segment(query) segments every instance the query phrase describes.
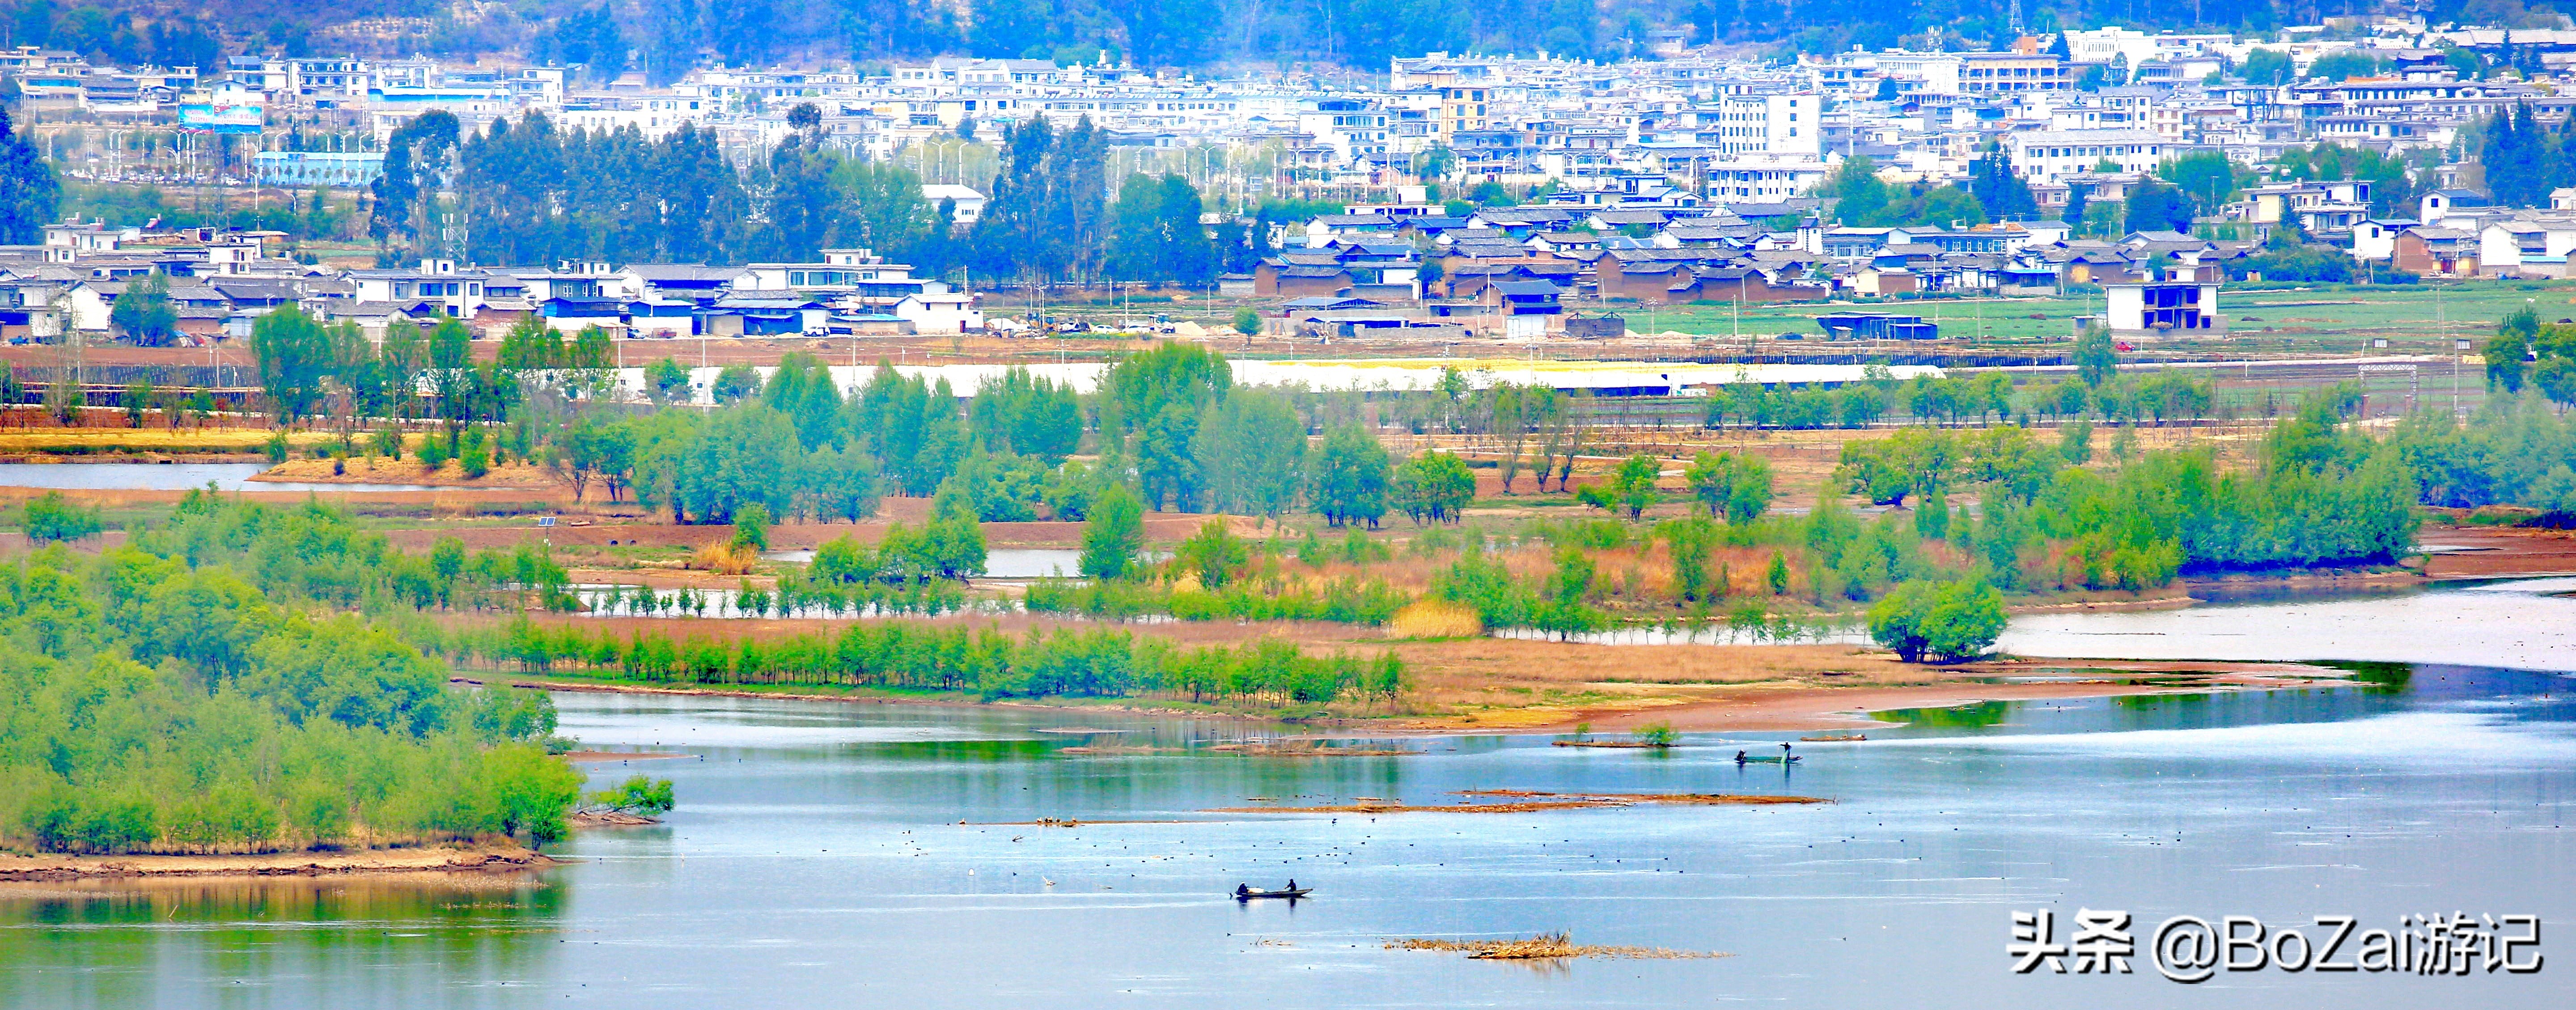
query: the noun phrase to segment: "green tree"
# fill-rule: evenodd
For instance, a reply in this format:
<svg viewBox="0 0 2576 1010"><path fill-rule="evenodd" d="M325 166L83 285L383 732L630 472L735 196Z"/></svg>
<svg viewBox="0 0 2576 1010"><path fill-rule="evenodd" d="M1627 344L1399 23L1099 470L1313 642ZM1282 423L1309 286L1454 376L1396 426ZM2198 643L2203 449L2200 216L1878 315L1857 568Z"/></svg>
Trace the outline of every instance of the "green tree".
<svg viewBox="0 0 2576 1010"><path fill-rule="evenodd" d="M1644 454L1636 454L1625 460L1606 482L1587 486L1577 492L1577 499L1585 504L1613 512L1625 511L1631 520L1640 519L1644 511L1652 507L1659 499L1656 483L1660 475L1660 465L1654 457Z"/></svg>
<svg viewBox="0 0 2576 1010"><path fill-rule="evenodd" d="M2126 230L2130 232L2175 231L2188 234L2193 228L2195 213L2191 197L2179 187L2157 183L2152 180L2143 180L2131 188L2123 204Z"/></svg>
<svg viewBox="0 0 2576 1010"><path fill-rule="evenodd" d="M2276 86L2291 82L2295 73L2290 55L2281 50L2257 47L2250 50L2246 59L2238 71L2239 76L2250 85Z"/></svg>
<svg viewBox="0 0 2576 1010"><path fill-rule="evenodd" d="M1754 521L1768 508L1773 496L1773 476L1768 462L1757 456L1727 452L1712 454L1703 452L1697 455L1684 476L1695 498L1711 515L1739 525Z"/></svg>
<svg viewBox="0 0 2576 1010"><path fill-rule="evenodd" d="M1233 319L1233 326L1238 333L1248 338L1262 334L1264 324L1258 311L1251 307L1247 306L1237 309Z"/></svg>
<svg viewBox="0 0 2576 1010"><path fill-rule="evenodd" d="M1902 429L1883 439L1845 442L1836 476L1847 491L1864 495L1873 503L1901 507L1908 494L1934 494L1947 487L1961 454L1957 438L1945 430L1911 427Z"/></svg>
<svg viewBox="0 0 2576 1010"><path fill-rule="evenodd" d="M1213 509L1218 511L1262 516L1274 522L1295 504L1303 483L1308 444L1305 423L1285 396L1269 389L1242 389L1204 410L1195 445Z"/></svg>
<svg viewBox="0 0 2576 1010"><path fill-rule="evenodd" d="M647 366L644 377L646 394L658 405L685 402L691 398L689 371L668 356Z"/></svg>
<svg viewBox="0 0 2576 1010"><path fill-rule="evenodd" d="M1050 468L1078 449L1083 429L1083 416L1072 387L1033 374L1021 367L1014 367L980 385L968 408L969 429L989 450L1042 458Z"/></svg>
<svg viewBox="0 0 2576 1010"><path fill-rule="evenodd" d="M99 533L103 527L102 510L96 506L85 507L70 501L59 491L50 491L45 494L27 501L22 510L21 525L30 540L38 544L86 539Z"/></svg>
<svg viewBox="0 0 2576 1010"><path fill-rule="evenodd" d="M2502 390L2507 393L2519 393L2524 386L2529 366L2527 362L2541 329L2539 317L2530 306L2525 305L2508 314L2500 323L2497 334L2486 341L2481 350L2484 361L2488 388Z"/></svg>
<svg viewBox="0 0 2576 1010"><path fill-rule="evenodd" d="M2382 68L2383 64L2380 58L2367 52L2353 49L2342 49L2319 57L2310 64L2306 77L2339 83L2354 77L2366 77L2376 75Z"/></svg>
<svg viewBox="0 0 2576 1010"><path fill-rule="evenodd" d="M762 383L756 370L746 365L732 365L720 370L711 386L711 394L717 404L722 405L736 404L761 392Z"/></svg>
<svg viewBox="0 0 2576 1010"><path fill-rule="evenodd" d="M2235 198L2247 181L2258 177L2250 170L2242 169L2222 151L2195 151L2161 162L2155 173L2176 187L2204 213L2215 213L2221 206ZM2133 206L2130 213L2134 219L2138 212Z"/></svg>
<svg viewBox="0 0 2576 1010"><path fill-rule="evenodd" d="M854 523L875 513L880 495L876 460L856 445L835 449L818 449L809 454L800 473L803 491L814 502L816 514L825 517L838 517Z"/></svg>
<svg viewBox="0 0 2576 1010"><path fill-rule="evenodd" d="M708 419L705 429L685 444L676 473L674 504L701 523L729 524L741 506L758 503L772 516L786 513L794 487L794 472L803 457L793 427L784 415L766 406L754 403L716 412Z"/></svg>
<svg viewBox="0 0 2576 1010"><path fill-rule="evenodd" d="M1311 495L1315 508L1333 528L1360 522L1374 529L1388 509L1387 494L1391 467L1387 450L1374 434L1355 426L1341 426L1328 432L1311 471L1314 487Z"/></svg>
<svg viewBox="0 0 2576 1010"><path fill-rule="evenodd" d="M323 381L331 364L331 340L325 327L297 308L289 307L261 315L253 325L251 343L262 387L278 420L291 423L310 413L323 396Z"/></svg>
<svg viewBox="0 0 2576 1010"><path fill-rule="evenodd" d="M1194 511L1200 507L1206 490L1206 476L1199 457L1197 442L1201 420L1211 405L1220 404L1232 390L1231 372L1222 357L1198 345L1170 341L1118 360L1102 378L1098 398L1103 446L1116 445L1125 457L1133 460L1143 500L1152 510Z"/></svg>
<svg viewBox="0 0 2576 1010"><path fill-rule="evenodd" d="M44 242L43 228L60 220L61 183L53 167L24 133L15 129L8 109L0 106L0 245L36 246Z"/></svg>
<svg viewBox="0 0 2576 1010"><path fill-rule="evenodd" d="M1692 517L1666 521L1657 525L1657 531L1667 541L1667 550L1674 572L1674 581L1678 595L1684 600L1695 601L1723 597L1727 591L1726 586L1714 584L1707 564L1718 535L1717 527L1708 519Z"/></svg>
<svg viewBox="0 0 2576 1010"><path fill-rule="evenodd" d="M1456 522L1473 498L1475 478L1465 462L1454 454L1433 450L1414 457L1396 469L1391 487L1393 504L1416 522Z"/></svg>
<svg viewBox="0 0 2576 1010"><path fill-rule="evenodd" d="M1887 186L1877 175L1877 170L1871 159L1865 156L1855 156L1844 160L1841 166L1818 188L1817 195L1834 201L1834 214L1845 226L1862 227L1876 225L1890 202Z"/></svg>
<svg viewBox="0 0 2576 1010"><path fill-rule="evenodd" d="M2117 374L2118 359L2115 347L2108 329L2098 326L2088 326L2077 338L2073 356L2078 375L2087 386L2098 389Z"/></svg>
<svg viewBox="0 0 2576 1010"><path fill-rule="evenodd" d="M568 357L561 335L542 316L528 315L520 318L506 331L496 354L496 367L513 372L543 371L563 367Z"/></svg>
<svg viewBox="0 0 2576 1010"><path fill-rule="evenodd" d="M1940 661L1955 661L1973 657L1992 645L2005 626L2006 617L2000 592L1981 581L1935 582L1909 579L1869 609L1868 622L1872 639L1893 651L1905 662L1922 662L1927 656Z"/></svg>
<svg viewBox="0 0 2576 1010"><path fill-rule="evenodd" d="M771 517L766 507L756 501L744 505L734 513L732 520L733 530L730 541L733 547L765 552L768 548L768 532L771 522Z"/></svg>
<svg viewBox="0 0 2576 1010"><path fill-rule="evenodd" d="M1042 501L1045 478L1050 469L1043 461L1009 454L977 453L966 458L934 493L934 509L972 515L982 522L1028 522L1037 519L1036 508Z"/></svg>
<svg viewBox="0 0 2576 1010"><path fill-rule="evenodd" d="M587 798L590 805L602 809L644 817L656 817L669 813L675 806L675 791L670 779L654 780L637 774L614 788L590 793Z"/></svg>
<svg viewBox="0 0 2576 1010"><path fill-rule="evenodd" d="M760 392L762 402L786 416L796 428L802 449L809 451L840 443L843 439L841 406L842 402L836 385L823 361L812 353L799 351L784 355L779 365Z"/></svg>
<svg viewBox="0 0 2576 1010"><path fill-rule="evenodd" d="M169 297L168 277L157 269L146 277L129 283L114 301L110 314L110 322L120 332L139 346L155 347L168 345L178 334L178 314Z"/></svg>
<svg viewBox="0 0 2576 1010"><path fill-rule="evenodd" d="M1250 559L1249 546L1233 535L1224 519L1210 519L1203 523L1195 534L1176 548L1174 559L1177 568L1193 574L1202 586L1210 590L1222 589L1232 579L1234 572Z"/></svg>
<svg viewBox="0 0 2576 1010"><path fill-rule="evenodd" d="M1082 576L1101 580L1113 580L1125 577L1134 567L1144 542L1141 500L1122 484L1111 484L1091 502L1087 515L1079 566Z"/></svg>

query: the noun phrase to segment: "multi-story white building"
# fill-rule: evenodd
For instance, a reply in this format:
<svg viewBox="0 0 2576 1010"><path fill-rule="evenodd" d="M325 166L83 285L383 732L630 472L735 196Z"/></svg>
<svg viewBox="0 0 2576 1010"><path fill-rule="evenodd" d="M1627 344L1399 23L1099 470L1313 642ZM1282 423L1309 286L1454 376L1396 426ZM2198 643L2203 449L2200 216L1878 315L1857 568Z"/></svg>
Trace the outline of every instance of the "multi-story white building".
<svg viewBox="0 0 2576 1010"><path fill-rule="evenodd" d="M1701 170L1707 197L1713 203L1775 201L1802 195L1810 191L1833 171L1833 166L1813 155L1769 154L1745 154L1727 156L1709 161Z"/></svg>
<svg viewBox="0 0 2576 1010"><path fill-rule="evenodd" d="M2064 177L2091 170L2107 160L2123 172L2152 172L2169 154L2170 144L2151 130L2142 129L2103 129L2095 130L2038 130L2014 132L2004 141L2012 168L2029 183L2056 183Z"/></svg>
<svg viewBox="0 0 2576 1010"><path fill-rule="evenodd" d="M1730 155L1764 152L1782 155L1819 155L1823 96L1812 91L1780 94L1752 94L1728 95L1719 99L1713 112L1702 112L1699 141Z"/></svg>

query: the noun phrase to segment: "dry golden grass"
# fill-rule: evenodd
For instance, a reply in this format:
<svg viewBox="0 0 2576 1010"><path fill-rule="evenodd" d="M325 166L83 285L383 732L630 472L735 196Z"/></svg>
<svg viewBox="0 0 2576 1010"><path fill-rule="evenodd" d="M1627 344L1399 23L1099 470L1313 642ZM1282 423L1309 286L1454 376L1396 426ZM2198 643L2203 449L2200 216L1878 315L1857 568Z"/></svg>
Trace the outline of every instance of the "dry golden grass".
<svg viewBox="0 0 2576 1010"><path fill-rule="evenodd" d="M266 430L245 428L176 429L148 427L144 428L44 428L0 430L0 454L102 454L118 452L151 453L250 453L260 451L272 434ZM300 447L317 444L333 436L316 432L291 433L289 443Z"/></svg>
<svg viewBox="0 0 2576 1010"><path fill-rule="evenodd" d="M1481 635L1485 629L1474 609L1448 601L1424 598L1396 612L1386 629L1390 637L1423 639L1472 637Z"/></svg>
<svg viewBox="0 0 2576 1010"><path fill-rule="evenodd" d="M688 568L728 575L746 575L753 571L761 559L759 552L747 544L737 544L729 542L719 542L705 545L695 552L687 562Z"/></svg>

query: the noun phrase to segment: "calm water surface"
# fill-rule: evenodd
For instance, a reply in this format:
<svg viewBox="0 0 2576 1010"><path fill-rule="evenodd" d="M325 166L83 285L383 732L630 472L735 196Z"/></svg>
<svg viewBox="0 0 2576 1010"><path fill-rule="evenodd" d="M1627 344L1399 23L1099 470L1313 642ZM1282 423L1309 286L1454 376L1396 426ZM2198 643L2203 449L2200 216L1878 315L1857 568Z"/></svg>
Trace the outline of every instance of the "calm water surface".
<svg viewBox="0 0 2576 1010"><path fill-rule="evenodd" d="M2500 669L2514 639L2471 644L2447 664L2368 668L2355 683L2276 692L1983 705L1892 714L1866 745L1802 745L1810 760L1792 769L1736 767L1731 752L1785 735L1703 736L1668 754L1553 748L1540 738L1462 737L1407 741L1418 757L1281 760L1204 753L1094 758L1063 753L1087 741L1183 748L1248 733L1240 724L1029 711L561 695L566 730L595 745L684 751L695 758L597 769L598 782L644 771L676 780L683 805L663 827L583 834L565 847L581 863L525 883L239 882L134 888L26 888L0 896L0 1007L611 1006L1512 1006L1900 1005L1907 1006L2417 1006L2436 999L2499 1007L2568 1006L2567 926L2576 920L2576 685L2558 674ZM2151 973L2113 978L2012 976L2003 950L2012 909L2124 908L2149 924L2174 914L2251 914L2279 924L2349 913L2381 927L2413 912L2540 913L2552 964L2538 976L2432 979L2268 973L2183 988ZM1470 789L1785 792L1836 799L1824 806L1662 808L1475 815L1217 815L1215 807L1382 798L1441 804ZM1565 929L1579 941L1732 952L1717 961L1591 960L1536 966L1383 949L1388 936L1492 937ZM2558 630L2576 622L2576 601L2524 589L2419 595ZM2236 608L2268 639L2334 627L2339 608L2386 606L2377 598L2316 605L2318 624L2284 624L2269 603ZM2303 658L2384 659L2420 647L2396 626L2380 648L2359 637L2319 640ZM1236 906L1223 891L1295 877L1317 900ZM1044 817L1125 822L1054 828L996 823ZM2074 620L2046 634L2089 634Z"/></svg>
<svg viewBox="0 0 2576 1010"><path fill-rule="evenodd" d="M0 486L62 489L177 490L204 488L211 482L218 490L234 491L323 492L369 492L439 490L435 486L402 484L290 482L251 482L249 478L269 468L263 463L63 463L59 464L0 464Z"/></svg>

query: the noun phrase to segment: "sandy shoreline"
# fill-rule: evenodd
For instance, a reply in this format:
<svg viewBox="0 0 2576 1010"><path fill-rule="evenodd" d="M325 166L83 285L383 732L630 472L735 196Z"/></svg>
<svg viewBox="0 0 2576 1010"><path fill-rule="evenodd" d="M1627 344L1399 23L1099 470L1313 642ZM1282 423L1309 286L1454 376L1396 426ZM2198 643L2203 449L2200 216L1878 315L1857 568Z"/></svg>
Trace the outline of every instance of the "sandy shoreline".
<svg viewBox="0 0 2576 1010"><path fill-rule="evenodd" d="M468 847L428 847L325 852L316 851L229 855L0 855L0 881L55 881L134 878L318 876L425 873L510 873L561 866L561 861L514 844L491 844Z"/></svg>
<svg viewBox="0 0 2576 1010"><path fill-rule="evenodd" d="M1942 679L1930 683L1822 685L1782 680L1738 684L1672 685L1676 694L1596 703L1486 708L1446 715L1303 720L1323 737L1414 735L1561 733L1588 723L1596 732L1621 733L1658 721L1681 731L1800 731L1890 727L1870 713L1916 708L1938 708L1992 701L2024 701L2305 687L2344 680L2346 671L2295 663L2168 662L2009 658L1952 667L1918 668ZM566 681L538 678L499 678L521 688L592 693L753 698L966 708L1007 708L1063 712L1099 712L1275 723L1277 717L1158 707L1148 704L1050 704L1038 701L984 702L961 698L935 698ZM590 760L618 760L638 755L604 753Z"/></svg>

